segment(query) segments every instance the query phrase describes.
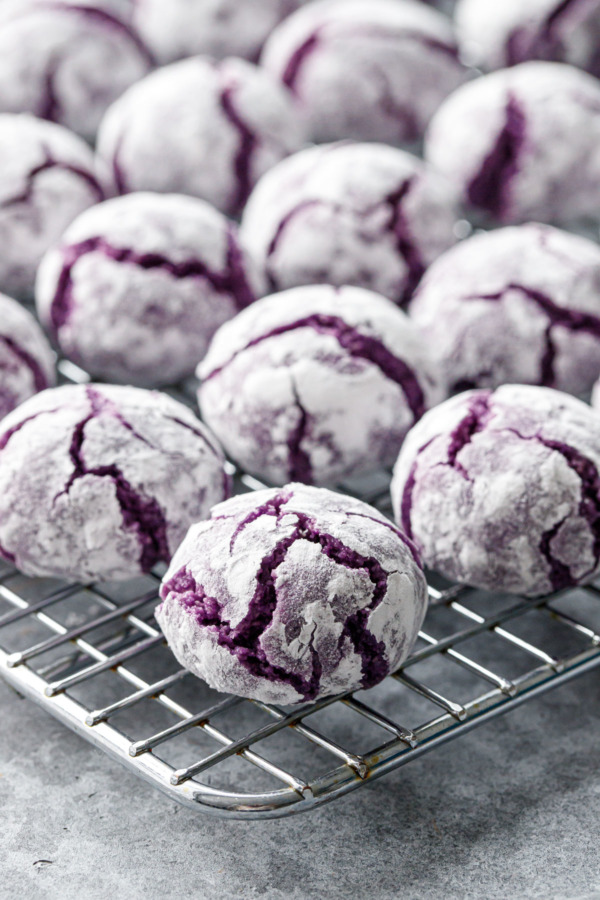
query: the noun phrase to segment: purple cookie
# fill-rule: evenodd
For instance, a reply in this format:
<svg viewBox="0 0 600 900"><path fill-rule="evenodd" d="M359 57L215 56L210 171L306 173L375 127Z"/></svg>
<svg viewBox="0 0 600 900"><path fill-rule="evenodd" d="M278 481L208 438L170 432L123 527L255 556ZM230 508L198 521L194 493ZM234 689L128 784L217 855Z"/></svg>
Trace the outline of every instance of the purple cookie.
<svg viewBox="0 0 600 900"><path fill-rule="evenodd" d="M139 193L113 199L93 207L72 223L57 247L50 250L40 266L35 290L39 317L65 355L95 376L107 380L150 386L173 383L192 373L206 351L209 342L218 327L255 299L260 287L251 265L239 247L236 226L204 201L185 196Z"/></svg>
<svg viewBox="0 0 600 900"><path fill-rule="evenodd" d="M587 393L600 373L600 247L590 240L541 224L526 224L478 234L457 245L433 263L419 285L410 307L410 315L427 336L440 364L447 394L477 387L496 387L505 383L529 383L553 387L575 394Z"/></svg>
<svg viewBox="0 0 600 900"><path fill-rule="evenodd" d="M25 402L2 421L0 429L0 555L29 576L52 576L83 582L129 578L149 570L159 562L168 562L191 524L207 516L211 507L227 496L228 480L224 473L222 453L208 431L187 408L166 395L134 388L102 385L78 385L48 389Z"/></svg>
<svg viewBox="0 0 600 900"><path fill-rule="evenodd" d="M562 223L586 216L597 220L600 215L600 81L573 67L557 63L529 62L483 76L461 87L445 101L431 121L425 143L425 159L452 183L457 197L470 207L480 210L492 219L509 224L532 220Z"/></svg>
<svg viewBox="0 0 600 900"><path fill-rule="evenodd" d="M302 145L305 131L291 95L263 70L243 60L232 58L218 62L207 58L197 57L167 66L151 74L128 90L108 111L99 132L98 152L112 170L115 189L120 193L142 190L188 194L207 200L225 213L239 213L255 182L268 169Z"/></svg>
<svg viewBox="0 0 600 900"><path fill-rule="evenodd" d="M488 69L496 69L535 59L566 62L590 71L595 75L600 74L600 0L490 0L458 0L455 12L455 20L458 39L465 57L475 65Z"/></svg>
<svg viewBox="0 0 600 900"><path fill-rule="evenodd" d="M395 468L391 491L397 522L417 545L425 564L448 578L482 588L537 596L591 580L600 569L600 418L589 406L566 394L543 387L507 385L493 391L471 391L452 398L426 414L407 436Z"/></svg>
<svg viewBox="0 0 600 900"><path fill-rule="evenodd" d="M133 7L133 20L140 33L158 61L163 64L194 55L208 54L217 58L235 56L255 60L267 36L280 21L296 9L304 0L209 0L135 0Z"/></svg>
<svg viewBox="0 0 600 900"><path fill-rule="evenodd" d="M31 314L21 305L9 297L0 293L0 420L18 405L34 394L51 386L55 383L54 355L41 329Z"/></svg>
<svg viewBox="0 0 600 900"><path fill-rule="evenodd" d="M64 125L89 140L93 140L102 116L109 105L117 99L123 91L146 74L151 66L150 54L137 34L116 11L116 6L103 0L78 2L70 0L6 0L0 6L0 110L4 112L27 112Z"/></svg>
<svg viewBox="0 0 600 900"><path fill-rule="evenodd" d="M393 464L407 430L439 397L434 367L423 338L407 316L386 299L361 288L301 287L262 299L219 329L198 374L202 382L198 398L204 418L236 462L274 484L293 480L324 485L355 474Z"/></svg>
<svg viewBox="0 0 600 900"><path fill-rule="evenodd" d="M263 177L251 195L242 219L241 239L264 272L272 291L313 283L348 284L371 289L399 303L407 300L428 265L455 242L456 209L451 198L449 186L420 160L402 150L375 144L339 143L307 149L282 162Z"/></svg>
<svg viewBox="0 0 600 900"><path fill-rule="evenodd" d="M260 63L291 90L299 101L308 121L310 137L318 142L347 138L395 143L413 142L420 138L431 116L445 97L465 79L466 71L459 59L451 22L440 13L412 0L316 0L289 17L275 30L266 43Z"/></svg>
<svg viewBox="0 0 600 900"><path fill-rule="evenodd" d="M0 256L0 290L21 297L28 297L32 294L37 266L43 255L78 214L104 198L104 191L96 173L93 153L83 141L60 126L25 115L0 114L0 242L2 249Z"/></svg>
<svg viewBox="0 0 600 900"><path fill-rule="evenodd" d="M420 563L409 540L377 510L353 498L294 483L278 490L267 490L238 496L214 508L210 520L192 527L173 560L161 587L162 602L155 615L178 661L217 690L272 703L294 704L334 694L372 687L400 665L410 653L427 609L427 587Z"/></svg>

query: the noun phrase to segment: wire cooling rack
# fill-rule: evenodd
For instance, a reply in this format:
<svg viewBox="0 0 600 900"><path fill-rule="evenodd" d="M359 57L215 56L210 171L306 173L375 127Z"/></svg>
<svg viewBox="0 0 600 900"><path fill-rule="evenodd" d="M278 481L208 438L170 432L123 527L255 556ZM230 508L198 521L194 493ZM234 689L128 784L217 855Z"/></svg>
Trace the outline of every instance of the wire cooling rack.
<svg viewBox="0 0 600 900"><path fill-rule="evenodd" d="M153 618L161 572L122 584L84 586L27 578L0 562L0 675L19 693L31 699L83 737L178 802L216 815L243 818L277 817L311 809L339 797L600 664L600 589L594 584L534 600L490 594L464 587L430 584L431 607L413 653L403 666L374 689L329 698L291 709L219 694L178 666ZM368 483L349 485L345 488L389 513L387 484L383 475ZM264 486L253 477L237 473L237 490L250 490ZM67 368L69 379L85 380L85 374Z"/></svg>

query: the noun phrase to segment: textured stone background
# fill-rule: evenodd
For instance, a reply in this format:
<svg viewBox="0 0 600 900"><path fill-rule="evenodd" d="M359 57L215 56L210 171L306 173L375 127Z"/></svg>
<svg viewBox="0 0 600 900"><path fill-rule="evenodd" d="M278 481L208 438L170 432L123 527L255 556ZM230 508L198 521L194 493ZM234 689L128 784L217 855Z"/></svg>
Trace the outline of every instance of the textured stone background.
<svg viewBox="0 0 600 900"><path fill-rule="evenodd" d="M212 898L370 898L541 898L600 898L600 672L593 672L444 747L358 792L311 814L267 822L222 821L180 808L141 782L0 682L0 898L136 898L189 897Z"/></svg>

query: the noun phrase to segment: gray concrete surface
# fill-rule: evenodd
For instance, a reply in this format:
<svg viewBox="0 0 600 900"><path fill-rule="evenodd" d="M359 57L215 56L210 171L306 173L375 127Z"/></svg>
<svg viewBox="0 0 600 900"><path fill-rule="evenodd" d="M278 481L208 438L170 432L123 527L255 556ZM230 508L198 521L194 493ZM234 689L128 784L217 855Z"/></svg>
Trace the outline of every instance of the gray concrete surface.
<svg viewBox="0 0 600 900"><path fill-rule="evenodd" d="M321 810L289 819L255 823L217 820L177 807L0 683L0 898L7 898L120 898L294 898L484 898L600 898L600 673L594 672L551 693Z"/></svg>

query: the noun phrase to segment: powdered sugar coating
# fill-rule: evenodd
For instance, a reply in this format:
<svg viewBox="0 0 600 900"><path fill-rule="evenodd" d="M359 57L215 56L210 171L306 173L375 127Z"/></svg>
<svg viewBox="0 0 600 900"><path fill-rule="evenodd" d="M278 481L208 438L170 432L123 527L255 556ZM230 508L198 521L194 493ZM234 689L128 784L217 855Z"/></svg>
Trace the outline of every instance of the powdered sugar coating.
<svg viewBox="0 0 600 900"><path fill-rule="evenodd" d="M0 294L0 420L18 405L32 395L53 385L55 381L54 355L41 329L33 317L25 308L8 296Z"/></svg>
<svg viewBox="0 0 600 900"><path fill-rule="evenodd" d="M480 0L458 0L454 14L458 40L464 53L473 64L489 69L496 69L535 59L566 62L587 70L596 75L600 74L600 56L597 49L600 36L600 0L503 0L499 2L487 2Z"/></svg>
<svg viewBox="0 0 600 900"><path fill-rule="evenodd" d="M197 57L169 65L151 74L128 90L108 111L99 132L98 151L113 173L114 186L119 193L144 190L188 194L207 200L223 212L235 214L241 210L254 184L265 171L302 145L304 138L304 127L291 95L263 70L243 60L232 58L220 61Z"/></svg>
<svg viewBox="0 0 600 900"><path fill-rule="evenodd" d="M290 480L324 484L393 463L408 428L439 398L435 368L423 338L405 314L386 299L364 289L314 286L293 289L258 301L219 330L197 372L202 382L198 395L203 417L235 460L244 468L278 485Z"/></svg>
<svg viewBox="0 0 600 900"><path fill-rule="evenodd" d="M137 34L116 11L115 5L103 0L5 0L0 9L0 110L4 112L26 112L62 124L89 140L94 138L101 118L107 108L127 88L146 74L152 65L149 53Z"/></svg>
<svg viewBox="0 0 600 900"><path fill-rule="evenodd" d="M216 689L268 702L290 704L372 686L398 667L411 650L426 611L427 591L423 573L409 541L377 510L353 498L292 483L281 490L266 490L233 498L213 510L211 520L192 527L163 580L156 617L178 661Z"/></svg>
<svg viewBox="0 0 600 900"><path fill-rule="evenodd" d="M266 43L260 63L291 90L298 99L309 123L310 138L317 141L331 141L343 138L399 143L412 142L421 137L429 119L444 98L465 79L466 71L460 62L450 21L440 13L414 0L316 0L292 15L276 28Z"/></svg>
<svg viewBox="0 0 600 900"><path fill-rule="evenodd" d="M427 266L456 240L453 230L457 217L450 187L421 161L402 150L378 144L337 143L303 150L280 163L262 178L251 195L242 218L240 237L263 271L272 291L313 283L348 284L371 289L399 303L408 298Z"/></svg>
<svg viewBox="0 0 600 900"><path fill-rule="evenodd" d="M214 0L136 0L133 4L133 21L156 58L163 64L185 57L206 54L219 58L234 56L255 60L267 36L280 21L296 9L304 0Z"/></svg>
<svg viewBox="0 0 600 900"><path fill-rule="evenodd" d="M509 224L533 220L559 223L570 222L580 217L598 218L600 207L600 81L573 67L558 63L529 62L486 75L460 88L444 102L430 123L425 144L425 159L453 184L457 197L469 206L480 209L493 219ZM566 140L565 135L577 135L575 140Z"/></svg>
<svg viewBox="0 0 600 900"><path fill-rule="evenodd" d="M392 493L396 520L415 542L425 564L448 578L483 588L536 596L591 580L600 569L600 418L584 403L564 393L542 387L505 385L494 391L472 391L454 397L429 412L408 434L394 470Z"/></svg>
<svg viewBox="0 0 600 900"><path fill-rule="evenodd" d="M129 387L99 385L75 385L46 390L25 402L2 421L0 431L0 555L28 575L57 577L84 582L127 578L149 570L160 561L168 562L191 524L207 516L211 507L227 496L228 481L224 474L222 454L209 432L186 407L165 395Z"/></svg>
<svg viewBox="0 0 600 900"><path fill-rule="evenodd" d="M457 245L433 263L424 276L411 303L410 314L434 347L448 394L476 387L495 387L505 383L530 383L553 387L575 394L587 393L600 373L600 247L588 239L544 225L530 223L478 234Z"/></svg>
<svg viewBox="0 0 600 900"><path fill-rule="evenodd" d="M26 297L31 295L37 267L42 256L80 212L104 198L103 187L96 173L93 153L81 140L60 126L25 115L1 114L0 119L0 242L3 250L0 256L0 289L11 295Z"/></svg>
<svg viewBox="0 0 600 900"><path fill-rule="evenodd" d="M236 226L204 201L185 196L136 193L113 199L87 210L68 228L59 245L49 251L39 269L36 288L38 314L64 354L93 375L104 379L147 386L173 383L193 373L217 327L254 300L262 287L249 260L240 248Z"/></svg>

